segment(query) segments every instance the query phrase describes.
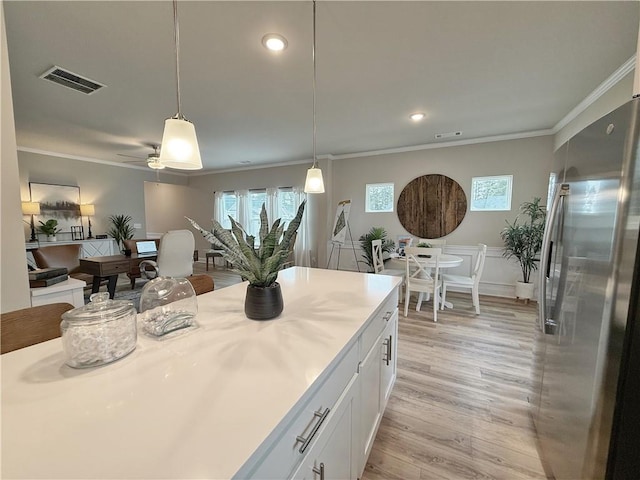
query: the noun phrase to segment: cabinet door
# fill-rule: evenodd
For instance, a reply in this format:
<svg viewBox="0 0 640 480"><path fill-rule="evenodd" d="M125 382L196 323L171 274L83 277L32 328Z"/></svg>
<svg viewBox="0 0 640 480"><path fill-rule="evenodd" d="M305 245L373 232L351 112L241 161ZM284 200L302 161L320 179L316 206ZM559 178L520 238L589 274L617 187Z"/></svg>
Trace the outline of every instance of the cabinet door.
<svg viewBox="0 0 640 480"><path fill-rule="evenodd" d="M359 429L360 439L359 446L361 449L359 453L360 463L363 468L373 443L377 427L380 421L382 412L381 396L382 378L382 368L383 350L382 337L378 337L373 346L360 365L359 374L360 378L359 383L360 410L359 415Z"/></svg>
<svg viewBox="0 0 640 480"><path fill-rule="evenodd" d="M354 424L354 414L356 410L356 404L358 380L358 374L354 376L336 404L331 416L322 430L318 433L319 437L314 446L308 453L299 468L291 477L297 480L339 480L356 479L357 471L355 446L356 442Z"/></svg>
<svg viewBox="0 0 640 480"><path fill-rule="evenodd" d="M397 309L391 318L390 318L386 327L382 334L383 354L383 360L381 384L381 415L388 401L396 378L397 360L397 335L398 313Z"/></svg>

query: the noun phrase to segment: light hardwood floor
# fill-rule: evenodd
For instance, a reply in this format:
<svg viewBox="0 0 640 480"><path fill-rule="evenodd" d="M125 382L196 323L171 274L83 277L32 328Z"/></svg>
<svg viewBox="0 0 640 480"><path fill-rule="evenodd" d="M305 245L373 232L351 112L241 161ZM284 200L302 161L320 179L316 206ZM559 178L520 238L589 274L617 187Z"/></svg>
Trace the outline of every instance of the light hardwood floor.
<svg viewBox="0 0 640 480"><path fill-rule="evenodd" d="M536 314L535 304L523 305L512 300L493 297L481 297L481 315L475 315L470 295L453 293L446 295L454 304L454 309L438 312L438 322L434 324L429 304L423 304L421 312L415 312L415 301L411 302L407 319L400 312L397 379L365 469L363 480L464 479L542 479L546 478L536 450L535 437L529 413L530 373Z"/></svg>

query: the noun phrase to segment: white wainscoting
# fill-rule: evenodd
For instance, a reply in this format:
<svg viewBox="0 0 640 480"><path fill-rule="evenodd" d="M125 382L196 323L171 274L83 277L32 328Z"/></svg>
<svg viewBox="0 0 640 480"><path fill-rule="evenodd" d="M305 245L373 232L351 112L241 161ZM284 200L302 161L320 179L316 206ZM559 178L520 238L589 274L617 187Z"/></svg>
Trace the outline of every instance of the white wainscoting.
<svg viewBox="0 0 640 480"><path fill-rule="evenodd" d="M512 260L508 260L503 257L503 247L488 247L484 269L480 284L480 294L511 298L515 298L515 282L521 279L521 271L518 264ZM358 243L352 244L347 242L342 246L334 246L328 241L327 248L327 258L331 255L328 268L333 269L357 271L356 260L364 262L363 253ZM444 248L445 253L462 257L464 262L458 267L447 269L447 273L470 276L475 263L478 251L477 246L449 245ZM359 269L363 272L367 271L367 265L363 263L358 263ZM537 284L537 272L534 272L532 280ZM451 291L455 291L455 288L451 287Z"/></svg>

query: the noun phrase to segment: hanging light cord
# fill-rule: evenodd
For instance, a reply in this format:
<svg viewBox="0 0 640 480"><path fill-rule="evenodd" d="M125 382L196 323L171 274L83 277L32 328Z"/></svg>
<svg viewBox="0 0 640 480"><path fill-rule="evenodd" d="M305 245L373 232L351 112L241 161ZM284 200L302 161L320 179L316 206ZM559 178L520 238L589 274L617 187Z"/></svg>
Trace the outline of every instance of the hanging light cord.
<svg viewBox="0 0 640 480"><path fill-rule="evenodd" d="M176 73L177 95L177 106L178 112L175 118L182 119L184 118L181 112L181 105L180 84L179 61L179 27L177 7L177 0L173 0L174 27L174 35L176 58Z"/></svg>
<svg viewBox="0 0 640 480"><path fill-rule="evenodd" d="M316 52L315 54L316 46L316 2L317 1L313 0L313 41L312 50L313 72L313 139L313 167L311 168L316 168Z"/></svg>

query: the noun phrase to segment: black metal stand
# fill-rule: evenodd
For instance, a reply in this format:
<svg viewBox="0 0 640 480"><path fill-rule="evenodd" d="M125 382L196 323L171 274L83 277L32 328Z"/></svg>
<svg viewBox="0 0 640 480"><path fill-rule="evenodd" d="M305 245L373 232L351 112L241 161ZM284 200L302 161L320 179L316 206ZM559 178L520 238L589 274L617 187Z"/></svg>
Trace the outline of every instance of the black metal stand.
<svg viewBox="0 0 640 480"><path fill-rule="evenodd" d="M88 234L87 239L91 239L94 238L92 234L91 227L91 221L89 216L88 221Z"/></svg>

